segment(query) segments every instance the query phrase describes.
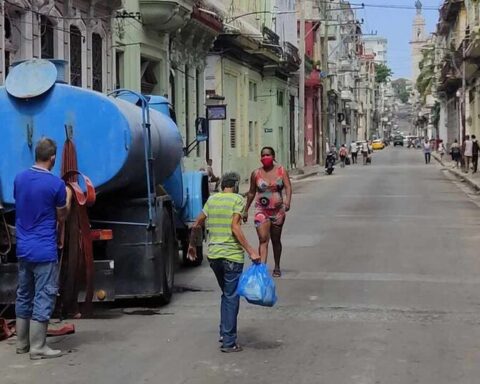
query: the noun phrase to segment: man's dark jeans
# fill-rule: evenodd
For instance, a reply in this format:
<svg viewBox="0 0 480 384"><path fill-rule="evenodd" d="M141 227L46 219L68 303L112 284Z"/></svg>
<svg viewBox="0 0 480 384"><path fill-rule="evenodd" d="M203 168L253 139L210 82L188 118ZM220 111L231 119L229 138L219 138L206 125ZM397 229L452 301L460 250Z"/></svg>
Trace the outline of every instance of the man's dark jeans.
<svg viewBox="0 0 480 384"><path fill-rule="evenodd" d="M351 154L352 160L352 164L356 164L357 162L357 152L352 152Z"/></svg>
<svg viewBox="0 0 480 384"><path fill-rule="evenodd" d="M428 163L429 165L431 157L431 153L430 152L426 152L424 153L425 157L425 161L427 165Z"/></svg>
<svg viewBox="0 0 480 384"><path fill-rule="evenodd" d="M223 347L227 348L232 347L236 344L237 338L237 318L239 310L239 297L236 292L240 276L243 270L243 263L238 263L226 260L227 259L210 259L210 265L217 279L219 285L222 291L221 302L220 336L223 337Z"/></svg>
<svg viewBox="0 0 480 384"><path fill-rule="evenodd" d="M473 155L472 158L473 172L476 173L478 169L478 153L477 155Z"/></svg>

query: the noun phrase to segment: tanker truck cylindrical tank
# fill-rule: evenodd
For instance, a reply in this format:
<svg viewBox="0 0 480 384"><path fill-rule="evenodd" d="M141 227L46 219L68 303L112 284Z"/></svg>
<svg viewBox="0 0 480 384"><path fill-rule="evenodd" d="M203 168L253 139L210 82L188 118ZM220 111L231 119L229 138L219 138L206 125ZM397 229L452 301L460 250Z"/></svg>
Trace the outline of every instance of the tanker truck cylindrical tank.
<svg viewBox="0 0 480 384"><path fill-rule="evenodd" d="M100 194L109 192L120 191L132 196L144 196L146 189L146 177L142 109L124 100L107 97L99 93L63 84L56 83L47 93L28 99L19 99L8 94L4 88L0 88L0 115L2 119L0 130L2 137L0 141L0 200L7 204L14 204L13 191L13 183L15 175L33 165L35 144L41 137L49 137L57 142L57 161L52 172L59 175L61 155L67 132L71 132L77 150L78 170L90 178ZM176 126L170 119L155 111L150 110L151 136L155 182L160 183L174 171L182 158L182 138Z"/></svg>

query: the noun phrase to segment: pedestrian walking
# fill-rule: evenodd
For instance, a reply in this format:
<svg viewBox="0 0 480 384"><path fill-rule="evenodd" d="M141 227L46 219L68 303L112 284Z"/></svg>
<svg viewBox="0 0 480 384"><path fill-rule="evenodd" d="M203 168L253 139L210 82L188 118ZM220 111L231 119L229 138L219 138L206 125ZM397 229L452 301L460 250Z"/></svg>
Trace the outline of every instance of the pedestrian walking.
<svg viewBox="0 0 480 384"><path fill-rule="evenodd" d="M444 145L443 140L439 140L438 146L437 148L437 152L440 156L441 162L443 162L443 158L446 150Z"/></svg>
<svg viewBox="0 0 480 384"><path fill-rule="evenodd" d="M452 159L455 163L455 167L458 169L461 163L461 149L457 139L455 139L450 148L450 152Z"/></svg>
<svg viewBox="0 0 480 384"><path fill-rule="evenodd" d="M363 165L366 165L367 163L368 156L370 151L369 150L369 145L367 141L363 141L361 145L361 151L363 159Z"/></svg>
<svg viewBox="0 0 480 384"><path fill-rule="evenodd" d="M348 155L348 151L345 145L343 143L339 151L339 155L341 163L341 167L344 168L345 166L346 159Z"/></svg>
<svg viewBox="0 0 480 384"><path fill-rule="evenodd" d="M468 174L470 166L472 160L473 152L473 143L469 135L466 135L463 144L462 148L464 163L464 172Z"/></svg>
<svg viewBox="0 0 480 384"><path fill-rule="evenodd" d="M255 199L254 222L259 240L259 253L263 263L267 263L268 251L268 245L271 239L275 265L273 272L273 277L281 277L280 261L282 250L281 236L286 214L290 209L292 190L290 179L287 170L282 166L275 163L275 151L270 147L264 147L261 151L261 162L263 166L253 171L250 178L250 187L247 196L246 210L244 216L244 222L248 221L248 210Z"/></svg>
<svg viewBox="0 0 480 384"><path fill-rule="evenodd" d="M350 144L350 153L352 160L352 164L356 164L357 162L357 157L359 149L356 142L352 141Z"/></svg>
<svg viewBox="0 0 480 384"><path fill-rule="evenodd" d="M475 135L473 135L471 136L472 140L472 159L473 173L476 173L477 171L478 165L479 145Z"/></svg>
<svg viewBox="0 0 480 384"><path fill-rule="evenodd" d="M425 139L423 146L423 150L425 159L425 163L428 164L430 163L431 155L431 143L427 140L429 139Z"/></svg>
<svg viewBox="0 0 480 384"><path fill-rule="evenodd" d="M219 330L220 336L219 340L222 344L221 351L226 353L242 351L242 349L237 342L237 320L240 301L237 292L237 288L240 276L243 270L245 250L253 262L259 262L260 258L257 252L248 242L241 228L242 217L245 205L244 198L238 194L240 177L237 173L225 173L221 180L221 192L211 196L205 204L202 211L193 225L187 257L194 262L197 257L197 240L205 223L209 233L208 246L208 259L222 293L221 299L220 320Z"/></svg>
<svg viewBox="0 0 480 384"><path fill-rule="evenodd" d="M62 227L65 221L71 201L71 192L66 186L63 180L51 173L55 163L57 146L54 141L44 137L37 144L35 148L35 164L29 169L18 174L14 181L15 215L18 267L18 284L16 300L16 327L17 339L16 350L18 354L29 353L32 360L59 357L63 353L59 350L52 350L46 344L46 339L48 324L55 305L58 288L58 253L57 246L61 241L58 236L57 229Z"/></svg>

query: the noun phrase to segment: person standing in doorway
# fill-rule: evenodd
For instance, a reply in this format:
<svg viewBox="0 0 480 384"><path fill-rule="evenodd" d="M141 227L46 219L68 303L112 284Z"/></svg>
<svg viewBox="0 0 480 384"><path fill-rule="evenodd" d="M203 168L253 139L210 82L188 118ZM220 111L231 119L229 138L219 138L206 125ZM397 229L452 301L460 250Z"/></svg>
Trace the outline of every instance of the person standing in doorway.
<svg viewBox="0 0 480 384"><path fill-rule="evenodd" d="M356 164L357 163L358 147L356 142L352 141L350 145L350 152L352 159L352 164Z"/></svg>
<svg viewBox="0 0 480 384"><path fill-rule="evenodd" d="M429 140L427 139L424 140L423 149L425 159L425 163L428 164L430 163L431 155L431 144Z"/></svg>
<svg viewBox="0 0 480 384"><path fill-rule="evenodd" d="M222 292L221 300L220 333L221 351L226 353L239 352L243 349L237 344L237 320L239 309L239 297L236 292L240 276L243 270L244 258L244 251L246 251L254 263L261 261L256 251L248 242L241 228L242 217L245 204L244 198L238 194L240 178L238 174L233 172L224 174L221 180L221 192L211 196L207 201L203 209L193 225L187 257L192 261L196 260L197 239L201 236L202 227L206 224L209 233L208 250L208 259Z"/></svg>
<svg viewBox="0 0 480 384"><path fill-rule="evenodd" d="M476 173L477 171L478 165L479 145L475 135L473 135L471 136L472 140L472 159L473 173Z"/></svg>
<svg viewBox="0 0 480 384"><path fill-rule="evenodd" d="M54 308L58 291L58 254L57 245L61 243L57 231L64 223L71 203L71 191L67 189L63 180L51 173L55 163L57 147L54 141L48 138L43 138L37 144L35 150L35 164L29 169L18 174L14 182L14 192L16 215L16 229L18 268L18 284L16 302L16 325L17 341L16 350L17 354L30 353L31 360L59 357L63 353L59 350L52 350L46 344L47 329L49 320Z"/></svg>
<svg viewBox="0 0 480 384"><path fill-rule="evenodd" d="M464 172L468 174L473 154L473 143L469 135L466 135L465 140L463 144L462 151L463 149L464 168L465 166Z"/></svg>
<svg viewBox="0 0 480 384"><path fill-rule="evenodd" d="M282 250L281 236L286 214L290 209L292 193L292 188L289 176L287 170L282 166L275 163L275 151L270 147L264 147L261 151L261 167L252 172L250 179L250 187L247 196L246 210L244 216L244 222L248 221L248 210L255 199L254 221L259 241L259 253L263 263L267 262L268 250L268 246L271 239L273 249L275 266L273 272L273 277L281 277L280 261Z"/></svg>

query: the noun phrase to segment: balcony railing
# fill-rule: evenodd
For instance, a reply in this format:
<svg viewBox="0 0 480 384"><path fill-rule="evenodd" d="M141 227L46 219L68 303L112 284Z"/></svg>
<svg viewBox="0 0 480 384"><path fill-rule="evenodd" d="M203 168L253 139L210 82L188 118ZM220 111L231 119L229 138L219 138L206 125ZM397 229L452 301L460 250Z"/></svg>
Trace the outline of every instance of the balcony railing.
<svg viewBox="0 0 480 384"><path fill-rule="evenodd" d="M265 26L264 25L262 32L264 41L267 43L275 45L279 45L280 40L278 35L276 33Z"/></svg>
<svg viewBox="0 0 480 384"><path fill-rule="evenodd" d="M139 0L140 10L144 24L149 28L157 31L166 32L172 32L186 24L193 10L194 0Z"/></svg>
<svg viewBox="0 0 480 384"><path fill-rule="evenodd" d="M291 60L294 64L299 65L300 65L301 61L298 48L296 47L292 44L288 42L284 42L284 52L286 56L286 60Z"/></svg>

